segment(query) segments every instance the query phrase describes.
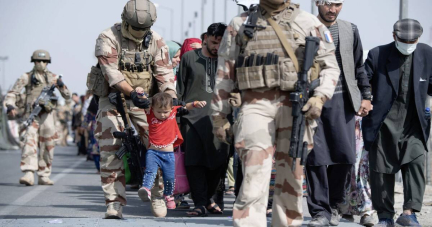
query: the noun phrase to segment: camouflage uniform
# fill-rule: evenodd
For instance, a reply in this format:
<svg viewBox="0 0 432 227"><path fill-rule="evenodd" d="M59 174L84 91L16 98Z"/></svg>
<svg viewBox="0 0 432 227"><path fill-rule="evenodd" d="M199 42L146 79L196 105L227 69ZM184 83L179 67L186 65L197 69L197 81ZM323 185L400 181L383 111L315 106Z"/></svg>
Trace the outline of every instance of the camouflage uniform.
<svg viewBox="0 0 432 227"><path fill-rule="evenodd" d="M102 188L105 194L106 203L119 202L123 205L126 205L125 181L123 161L116 158L115 153L121 146L121 140L113 137L112 132L123 130L124 125L120 115L117 111L115 106L110 103L107 97L101 97L99 101L99 110L97 116L97 126L95 132L95 136L98 141L100 148L100 161ZM97 40L95 54L98 59L102 72L110 87L112 87L126 78L119 69L119 56L124 47L122 43L123 38L119 27L122 24L115 24L114 26L106 30L100 34ZM165 44L161 36L152 30L152 39L148 48L149 54L153 57L154 63L153 77L155 78L158 84L159 91L163 91L170 90L175 91L173 70L171 65L169 65L168 48ZM144 110L134 106L131 100L127 100L128 110L131 120L145 144L148 144L147 137L148 124ZM140 49L140 45L126 38L127 48L131 51ZM156 191L152 193L152 196L162 196L162 190L158 187L154 187ZM159 185L159 181L154 184Z"/></svg>
<svg viewBox="0 0 432 227"><path fill-rule="evenodd" d="M49 177L51 174L51 168L54 154L55 140L59 138L55 126L54 111L49 113L42 111L28 128L24 138L24 145L22 150L21 165L21 169L23 172L30 171L35 172L36 170L39 177ZM49 86L57 82L57 75L54 74L46 70L45 75L41 75L33 71L22 75L16 82L10 91L9 91L5 100L5 104L11 106L16 107L16 98L20 93L22 89L25 89L26 97L26 106L24 118L28 117L32 110L31 107L43 88ZM62 88L58 88L63 98L70 99L70 92L66 86ZM40 83L37 85L33 85L29 78L33 73ZM39 146L39 156L37 152Z"/></svg>
<svg viewBox="0 0 432 227"><path fill-rule="evenodd" d="M283 91L277 88L265 88L249 89L241 91L242 106L237 120L234 125L235 141L235 146L242 163L244 179L233 209L233 216L234 226L266 226L266 212L273 153L275 157L277 170L273 206L273 215L272 226L300 226L303 220L302 209L302 179L303 171L301 166L297 166L295 174L291 170L292 160L288 154L292 127L291 104L288 91ZM304 45L306 36L317 36L322 40L318 54L315 60L320 64L322 70L320 74L321 83L313 96L331 98L338 80L339 71L334 52L335 48L333 44L323 40L323 32L327 30L316 17L299 9L297 5L289 5L291 6L272 18L277 22L288 17L293 10L300 10L297 16L291 24L293 30L297 37L293 46L294 52L299 45ZM233 18L225 33L219 50L218 71L218 76L216 80L215 95L212 104L214 118L220 117L224 118L231 110L228 101L230 93L236 89L237 78L234 73L234 65L239 53L240 45L236 38L240 35L239 30L248 16L247 11L238 16ZM305 140L312 144L314 121L310 121L305 133ZM273 42L271 49L280 55L288 56L279 42ZM267 38L272 36L277 38L274 31L270 32L266 30ZM276 146L276 150L274 154L274 146Z"/></svg>

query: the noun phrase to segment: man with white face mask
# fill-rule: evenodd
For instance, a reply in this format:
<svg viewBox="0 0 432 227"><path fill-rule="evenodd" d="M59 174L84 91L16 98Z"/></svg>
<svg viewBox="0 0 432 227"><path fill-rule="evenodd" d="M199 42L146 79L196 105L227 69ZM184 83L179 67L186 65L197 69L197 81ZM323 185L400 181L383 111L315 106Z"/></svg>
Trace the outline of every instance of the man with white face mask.
<svg viewBox="0 0 432 227"><path fill-rule="evenodd" d="M403 212L396 222L399 226L420 226L414 212L420 212L425 188L424 161L427 149L426 142L429 136L430 122L430 111L424 107L427 95L432 95L432 67L429 61L432 57L432 47L417 42L424 29L417 20L409 19L403 19L395 22L393 34L394 42L372 49L369 53L365 65L372 88L374 109L370 113L368 117L363 118L363 132L365 149L369 151L370 171L370 179L373 207L377 211L379 219L378 226L394 226L393 216L395 215L394 204L394 193L395 175L400 169L403 177L404 195Z"/></svg>

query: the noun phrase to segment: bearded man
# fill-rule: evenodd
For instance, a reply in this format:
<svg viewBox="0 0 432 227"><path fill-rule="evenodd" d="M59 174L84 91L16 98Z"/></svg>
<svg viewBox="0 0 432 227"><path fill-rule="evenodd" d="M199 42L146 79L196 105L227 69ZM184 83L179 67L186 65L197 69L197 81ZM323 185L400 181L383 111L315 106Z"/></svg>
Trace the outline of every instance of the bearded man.
<svg viewBox="0 0 432 227"><path fill-rule="evenodd" d="M356 25L337 18L343 7L344 0L316 0L319 12L318 18L329 30L336 48L336 56L338 65L341 70L333 97L324 105L321 116L318 120L318 128L314 140L316 145L309 155L306 164L306 171L308 186L308 206L312 219L308 226L338 226L340 217L338 205L344 203L345 184L350 179L353 166L356 162L355 143L355 115L366 116L372 108L371 103L371 90L363 62L363 49L359 33ZM362 224L374 225L371 216L365 216L362 220Z"/></svg>

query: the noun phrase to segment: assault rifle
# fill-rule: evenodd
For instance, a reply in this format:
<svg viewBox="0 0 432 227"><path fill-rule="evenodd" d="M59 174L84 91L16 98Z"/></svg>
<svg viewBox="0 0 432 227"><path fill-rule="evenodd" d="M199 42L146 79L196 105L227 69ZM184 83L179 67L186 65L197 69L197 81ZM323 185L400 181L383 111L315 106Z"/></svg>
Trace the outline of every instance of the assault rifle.
<svg viewBox="0 0 432 227"><path fill-rule="evenodd" d="M308 144L304 139L304 136L306 124L306 120L303 112L302 111L303 106L306 104L312 94L314 89L319 86L320 82L318 78L310 83L309 83L307 74L312 65L314 61L314 58L319 48L320 39L316 37L308 36L306 39L305 52L303 65L300 72L298 74L298 80L296 84L296 90L290 94L290 100L292 103L292 110L293 122L291 139L290 143L289 156L293 158L292 169L293 173L295 171L297 158L301 158L300 164L304 165L307 158L308 152L307 150Z"/></svg>
<svg viewBox="0 0 432 227"><path fill-rule="evenodd" d="M44 88L43 89L38 97L34 103L32 112L30 114L26 121L24 121L21 131L23 131L34 121L35 117L39 115L39 113L43 110L45 105L47 105L52 101L57 101L58 98L54 95L54 91L56 87L56 83L50 86L51 87L48 86ZM59 76L59 79L61 79L61 76Z"/></svg>
<svg viewBox="0 0 432 227"><path fill-rule="evenodd" d="M129 154L127 161L131 174L131 182L129 183L135 184L142 185L143 174L144 176L143 170L141 166L141 154L145 153L146 149L144 145L140 139L139 135L135 135L135 131L131 124L129 115L126 111L127 108L123 93L110 93L109 98L111 103L115 105L123 120L125 127L124 131L117 131L113 133L114 137L122 140L122 146L115 154L118 159L122 160L124 155Z"/></svg>

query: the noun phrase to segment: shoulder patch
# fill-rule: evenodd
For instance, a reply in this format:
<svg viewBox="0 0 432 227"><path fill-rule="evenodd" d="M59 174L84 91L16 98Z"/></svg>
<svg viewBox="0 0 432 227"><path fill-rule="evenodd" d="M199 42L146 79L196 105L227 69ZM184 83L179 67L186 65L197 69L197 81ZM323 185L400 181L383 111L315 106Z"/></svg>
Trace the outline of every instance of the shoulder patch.
<svg viewBox="0 0 432 227"><path fill-rule="evenodd" d="M333 43L333 38L330 31L325 26L321 24L321 25L318 26L318 33L320 33L316 35L320 36L322 37L320 37L322 41L326 41L325 42L330 44Z"/></svg>
<svg viewBox="0 0 432 227"><path fill-rule="evenodd" d="M329 43L333 43L333 39L330 31L326 30L325 32L324 30L324 37L326 42Z"/></svg>

